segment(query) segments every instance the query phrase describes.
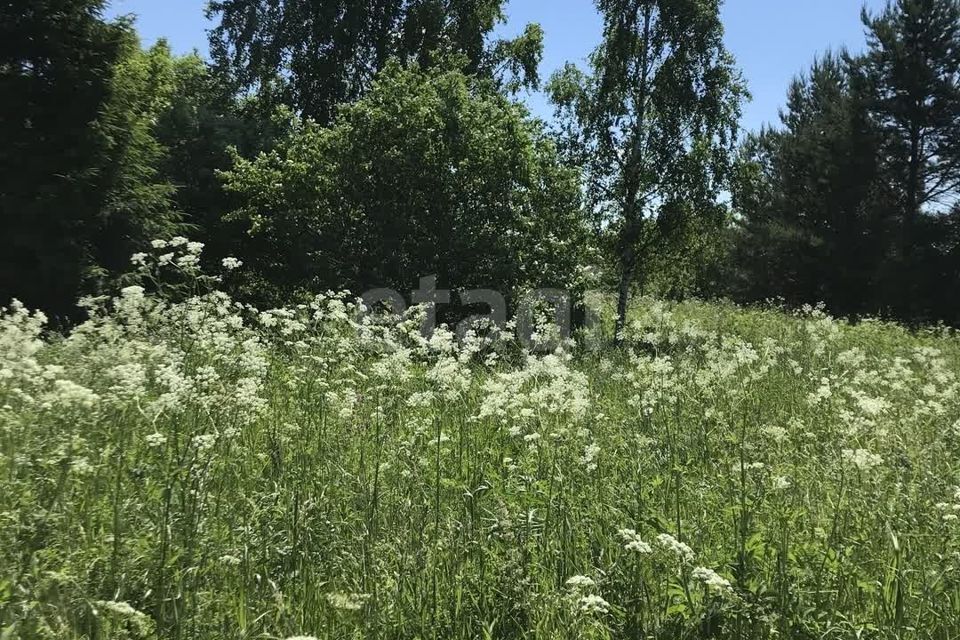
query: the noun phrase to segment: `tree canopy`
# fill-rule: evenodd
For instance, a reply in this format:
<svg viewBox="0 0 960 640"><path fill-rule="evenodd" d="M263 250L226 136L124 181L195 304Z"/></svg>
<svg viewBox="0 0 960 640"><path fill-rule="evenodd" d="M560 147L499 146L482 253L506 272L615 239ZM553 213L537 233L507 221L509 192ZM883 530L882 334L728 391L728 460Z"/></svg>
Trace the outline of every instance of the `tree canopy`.
<svg viewBox="0 0 960 640"><path fill-rule="evenodd" d="M466 73L487 75L513 87L516 82L533 86L538 82L537 68L542 54L542 32L538 25L529 25L523 34L514 40L490 39L494 27L504 20L502 0L333 0L321 2L306 0L215 0L209 4L208 15L219 22L210 37L212 57L220 69L234 79L240 88L275 92L280 99L303 115L324 124L329 123L338 105L356 100L368 89L377 73L394 57L404 61L414 61L426 68L452 54L466 56Z"/></svg>
<svg viewBox="0 0 960 640"><path fill-rule="evenodd" d="M868 48L862 55L825 56L791 86L781 127L755 135L744 147L738 188L733 191L741 219L735 262L738 266L737 294L745 299L780 297L791 303L825 302L832 311L850 315L878 315L914 320L960 320L960 307L941 288L957 276L956 206L960 185L960 4L954 0L897 0L875 15L863 12Z"/></svg>
<svg viewBox="0 0 960 640"><path fill-rule="evenodd" d="M97 291L99 283L128 261L130 253L149 238L170 233L178 222L170 203L172 188L157 171L164 151L152 137L152 123L171 95L169 52L162 44L143 53L128 21L107 22L102 19L103 2L90 0L42 1L28 3L4 3L0 8L0 97L0 207L5 223L4 251L0 251L0 298L15 298L61 317L71 315L78 295Z"/></svg>
<svg viewBox="0 0 960 640"><path fill-rule="evenodd" d="M584 252L577 172L561 164L554 144L520 106L499 93L490 83L467 75L454 64L428 69L394 63L386 66L367 96L342 109L332 127L296 119L293 131L272 150L249 161L238 157L234 168L224 174L227 187L243 204L232 216L248 221L252 235L266 246L256 265L258 275L280 292L346 287L355 291L388 286L404 292L416 288L421 277L437 274L441 288L495 288L509 294L525 286L572 287Z"/></svg>
<svg viewBox="0 0 960 640"><path fill-rule="evenodd" d="M942 290L960 283L960 0L892 0L880 11L861 13L867 48L861 53L822 53L789 88L779 125L741 136L738 124L747 89L725 44L719 0L596 0L603 27L600 41L583 69L569 63L553 75L546 88L556 110L549 123L532 118L517 93L539 87L544 34L538 24L510 25L511 38L501 37L508 4L497 0L211 0L210 57L173 55L163 40L144 50L130 18L105 19L105 0L39 0L0 4L0 210L7 225L0 257L0 305L16 297L68 324L78 319L77 298L108 292L130 265L130 257L152 239L183 235L209 245L208 256L236 255L249 268L229 281L239 298L278 302L316 288L417 287L420 276L439 275L441 287L497 287L510 294L529 287L577 287L584 271L617 293L617 334L626 324L629 296L638 291L669 295L728 296L742 303L777 298L790 305L825 303L836 314L960 324L960 303Z"/></svg>
<svg viewBox="0 0 960 640"><path fill-rule="evenodd" d="M688 246L689 235L719 229L724 216L716 200L729 175L741 102L746 92L723 41L717 0L600 0L596 4L604 19L603 41L591 57L589 73L570 65L553 77L550 88L576 161L584 168L587 182L588 209L595 219L595 227L609 245L618 270L618 334L624 327L629 290L639 270L642 277L655 251Z"/></svg>

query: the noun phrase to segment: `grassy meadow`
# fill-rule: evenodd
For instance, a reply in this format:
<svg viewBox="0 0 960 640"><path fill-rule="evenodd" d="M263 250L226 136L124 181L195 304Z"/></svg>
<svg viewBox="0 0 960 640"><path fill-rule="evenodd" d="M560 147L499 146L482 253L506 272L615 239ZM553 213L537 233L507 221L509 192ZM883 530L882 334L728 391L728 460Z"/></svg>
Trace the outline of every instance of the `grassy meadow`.
<svg viewBox="0 0 960 640"><path fill-rule="evenodd" d="M811 309L797 313L700 303L637 302L623 349L565 345L550 353L526 353L508 335L455 338L445 330L423 340L415 313L398 324L359 320L351 297L330 293L298 307L266 311L245 307L216 292L177 298L130 286L113 300L88 300L92 318L63 337L46 333L42 316L14 306L0 320L0 639L175 639L839 638L955 638L960 636L960 407L958 403L960 340L944 331L913 332L877 321L850 325ZM191 249L178 249L176 261L192 269Z"/></svg>

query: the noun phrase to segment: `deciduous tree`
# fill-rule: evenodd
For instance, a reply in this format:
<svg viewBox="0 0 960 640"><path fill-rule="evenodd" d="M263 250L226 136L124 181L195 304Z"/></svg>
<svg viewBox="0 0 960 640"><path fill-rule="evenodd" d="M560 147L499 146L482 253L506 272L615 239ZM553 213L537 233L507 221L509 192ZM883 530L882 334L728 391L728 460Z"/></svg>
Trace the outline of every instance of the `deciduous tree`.
<svg viewBox="0 0 960 640"><path fill-rule="evenodd" d="M148 53L141 52L132 28L127 21L107 22L102 18L103 2L96 0L42 0L0 4L0 167L0 214L5 222L0 259L0 305L14 297L62 318L73 314L78 294L94 291L115 267L128 259L131 247L157 233L170 231L176 223L170 204L172 189L156 172L163 151L152 137L152 124L170 96L169 53L162 45Z"/></svg>
<svg viewBox="0 0 960 640"><path fill-rule="evenodd" d="M591 56L589 73L569 65L551 80L551 93L564 122L563 129L587 176L589 209L594 215L598 234L607 239L618 273L617 336L623 332L630 290L638 274L642 275L656 249L682 247L688 234L716 231L725 216L718 198L728 178L744 87L732 58L723 45L718 0L597 0L604 24L602 43Z"/></svg>
<svg viewBox="0 0 960 640"><path fill-rule="evenodd" d="M211 55L220 69L235 79L241 89L279 88L278 97L302 115L325 125L330 122L338 105L358 99L370 88L373 79L391 57L417 62L425 68L454 53L467 58L466 72L500 79L505 86L514 86L518 80L529 85L537 84L537 69L542 53L542 30L531 24L517 40L490 39L494 27L504 20L502 0L281 0L216 0L210 3L208 15L219 23L211 33Z"/></svg>
<svg viewBox="0 0 960 640"><path fill-rule="evenodd" d="M375 287L390 287L403 292L416 288L420 277L436 274L440 288L495 288L509 295L525 287L573 287L585 247L577 173L561 165L555 146L521 105L515 104L487 82L466 74L456 64L425 70L393 63L386 68L365 98L343 107L333 126L323 127L310 121L295 120L295 130L272 150L250 161L238 158L233 169L224 174L227 188L243 202L233 216L248 222L251 234L268 248L251 267L267 286L260 289L278 294L346 287L358 292Z"/></svg>

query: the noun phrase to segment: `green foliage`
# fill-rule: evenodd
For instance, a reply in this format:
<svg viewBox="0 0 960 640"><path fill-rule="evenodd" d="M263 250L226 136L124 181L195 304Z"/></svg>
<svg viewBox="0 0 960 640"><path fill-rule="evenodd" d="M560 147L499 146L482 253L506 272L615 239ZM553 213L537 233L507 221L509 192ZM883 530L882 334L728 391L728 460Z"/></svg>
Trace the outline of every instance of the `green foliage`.
<svg viewBox="0 0 960 640"><path fill-rule="evenodd" d="M878 189L878 137L866 120L862 102L852 87L844 58L829 55L816 62L808 76L795 80L791 86L786 110L782 113L783 129L763 131L751 137L743 147L734 196L740 224L737 261L747 269L741 285L752 300L780 296L788 300L822 301L837 313L880 310L890 302L878 286L886 275L882 270L884 261L891 253L895 236L894 222L883 217L890 207L882 207L884 194Z"/></svg>
<svg viewBox="0 0 960 640"><path fill-rule="evenodd" d="M155 136L156 122L169 110L177 89L175 61L166 42L162 41L143 52L134 38L114 70L110 95L95 126L106 142L104 165L98 169L103 191L103 200L99 207L97 228L87 230L96 233L91 254L92 266L101 278L125 272L131 254L151 239L177 232L179 216L174 213L174 187L160 171L167 151ZM102 288L102 283L92 290Z"/></svg>
<svg viewBox="0 0 960 640"><path fill-rule="evenodd" d="M370 87L375 76L393 56L428 68L450 55L464 55L468 61L466 71L498 79L509 87L537 85L537 69L542 53L542 31L533 24L517 39L487 42L495 26L504 20L501 0L286 0L282 2L267 0L215 0L209 4L208 16L219 21L210 38L212 56L221 72L233 78L241 88L277 90L276 96L304 116L327 125L335 115L337 106L360 98Z"/></svg>
<svg viewBox="0 0 960 640"><path fill-rule="evenodd" d="M249 245L243 224L223 219L236 205L224 188L218 172L229 169L233 162L232 148L245 157L250 157L270 147L283 132L288 120L266 100L256 97L238 98L198 55L189 55L173 60L174 90L169 106L157 119L155 133L157 140L166 149L160 168L164 177L177 188L174 198L176 208L190 226L190 235L205 244L213 255L242 255L257 249Z"/></svg>
<svg viewBox="0 0 960 640"><path fill-rule="evenodd" d="M793 304L823 301L835 312L852 315L880 313L913 321L960 321L960 311L953 296L942 293L957 282L955 214L949 213L960 195L960 4L956 0L894 1L876 17L864 13L869 49L863 56L827 56L816 63L808 75L793 82L780 129L764 131L746 143L734 195L740 219L735 262L741 270L734 288L743 299L755 300L778 295Z"/></svg>
<svg viewBox="0 0 960 640"><path fill-rule="evenodd" d="M101 18L102 2L90 1L6 3L0 9L0 136L5 141L0 152L0 210L5 222L3 249L0 253L0 299L17 298L65 318L75 312L74 302L81 292L94 292L111 271L124 266L133 248L155 234L171 232L175 221L170 204L172 189L156 172L163 152L151 135L152 123L167 103L171 94L169 52L161 45L148 53L140 52L130 26L124 22L106 23Z"/></svg>
<svg viewBox="0 0 960 640"><path fill-rule="evenodd" d="M895 0L880 15L872 16L864 10L863 19L867 32L869 49L855 70L869 97L867 105L871 118L883 134L882 159L890 180L902 191L904 214L908 222L918 217L925 206L955 201L960 195L960 3L956 0Z"/></svg>
<svg viewBox="0 0 960 640"><path fill-rule="evenodd" d="M511 362L493 356L518 347L509 340L456 342L447 331L423 341L414 314L400 323L362 322L349 295L319 294L303 305L258 312L214 291L168 300L134 285L92 309L90 321L53 340L43 339L44 319L18 306L0 313L0 635L6 640L55 640L192 638L196 640L409 638L550 640L647 638L948 640L960 625L960 493L955 462L960 450L960 340L950 332L911 333L898 326L869 321L852 327L811 309L799 314L694 303L669 305L642 298L632 310L623 349L592 353L560 350ZM140 256L141 278L197 276L197 246L177 238Z"/></svg>
<svg viewBox="0 0 960 640"><path fill-rule="evenodd" d="M603 42L591 57L589 75L569 65L552 79L550 90L561 120L569 157L581 164L587 177L588 209L596 217L596 230L603 237L619 276L618 333L624 327L628 293L637 275L648 277L653 257L661 251L661 258L684 248L694 237L718 232L726 216L716 200L728 177L740 105L746 91L723 44L717 0L602 0L596 3L604 18Z"/></svg>
<svg viewBox="0 0 960 640"><path fill-rule="evenodd" d="M107 142L90 123L97 120L109 95L113 66L121 56L130 33L123 25L108 25L98 18L103 2L79 1L71 3L29 3L5 3L0 9L0 107L3 144L0 148L0 209L5 223L5 237L0 257L0 298L20 297L32 305L62 311L75 300L87 261L87 246L77 238L97 215L97 207L88 205L97 183L97 166L101 163Z"/></svg>
<svg viewBox="0 0 960 640"><path fill-rule="evenodd" d="M357 292L376 287L390 287L404 292L417 288L420 276L438 275L441 288L496 288L508 295L526 286L574 288L585 249L579 206L577 173L560 165L555 147L522 107L502 96L490 83L470 78L454 67L428 70L389 64L366 97L343 108L332 128L297 120L290 135L280 140L275 149L252 160L237 159L235 167L224 174L226 185L242 204L233 216L248 221L251 235L266 248L248 263L276 295L347 287Z"/></svg>
<svg viewBox="0 0 960 640"><path fill-rule="evenodd" d="M937 261L939 252L930 250L930 241L940 235L938 218L949 206L960 202L960 3L956 0L896 0L877 16L862 14L868 37L869 51L858 63L854 73L867 96L867 110L872 121L882 134L879 152L885 181L899 196L898 276L888 283L897 291L897 311L902 317L928 320L930 315L960 320L960 309L955 305L945 308L938 300L938 290L942 285L930 263Z"/></svg>

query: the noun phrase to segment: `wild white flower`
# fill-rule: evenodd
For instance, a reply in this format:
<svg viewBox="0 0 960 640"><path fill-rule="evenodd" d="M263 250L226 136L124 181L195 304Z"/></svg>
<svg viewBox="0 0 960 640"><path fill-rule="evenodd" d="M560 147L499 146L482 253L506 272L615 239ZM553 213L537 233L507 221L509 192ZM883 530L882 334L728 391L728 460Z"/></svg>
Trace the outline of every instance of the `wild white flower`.
<svg viewBox="0 0 960 640"><path fill-rule="evenodd" d="M349 594L343 593L328 593L326 596L327 601L333 608L348 611L359 611L371 596L368 594L359 594L353 593Z"/></svg>
<svg viewBox="0 0 960 640"><path fill-rule="evenodd" d="M470 370L466 365L460 362L458 358L452 355L448 355L439 358L435 364L427 371L426 378L434 384L440 397L450 402L455 402L465 394L471 387L473 380ZM404 364L404 372L400 376L401 381L408 376L409 359Z"/></svg>
<svg viewBox="0 0 960 640"><path fill-rule="evenodd" d="M131 618L144 615L143 613L138 611L127 602L109 601L99 601L95 604L106 610L123 617L129 617Z"/></svg>
<svg viewBox="0 0 960 640"><path fill-rule="evenodd" d="M186 246L189 254L196 256L202 253L204 247L204 243L198 242L188 242Z"/></svg>
<svg viewBox="0 0 960 640"><path fill-rule="evenodd" d="M136 266L145 266L147 259L147 254L142 252L138 252L131 256L131 263Z"/></svg>
<svg viewBox="0 0 960 640"><path fill-rule="evenodd" d="M126 621L135 628L135 637L145 637L152 636L154 628L153 620L144 613L136 609L127 602L109 601L96 601L95 604L99 611L94 610L98 615L102 613L118 617Z"/></svg>
<svg viewBox="0 0 960 640"><path fill-rule="evenodd" d="M155 249L162 249L167 248L168 244L167 241L160 239L155 239L151 241L151 246Z"/></svg>
<svg viewBox="0 0 960 640"><path fill-rule="evenodd" d="M216 434L204 434L196 436L192 439L192 443L199 455L207 452L215 445L217 438Z"/></svg>
<svg viewBox="0 0 960 640"><path fill-rule="evenodd" d="M694 552L689 546L673 537L671 534L663 533L656 536L656 544L663 550L674 556L682 562L689 562L693 560L694 556Z"/></svg>
<svg viewBox="0 0 960 640"><path fill-rule="evenodd" d="M695 567L692 572L692 577L705 585L709 591L720 594L723 594L732 592L732 587L730 582L718 574L714 570L704 567Z"/></svg>
<svg viewBox="0 0 960 640"><path fill-rule="evenodd" d="M837 364L843 366L851 368L859 368L866 362L867 358L863 350L858 348L851 348L838 354L836 360Z"/></svg>
<svg viewBox="0 0 960 640"><path fill-rule="evenodd" d="M644 542L636 531L632 529L623 528L618 530L618 534L622 539L626 550L642 554L648 554L652 552L652 548L648 543Z"/></svg>
<svg viewBox="0 0 960 640"><path fill-rule="evenodd" d="M790 487L792 483L789 477L780 475L782 476L775 476L772 480L772 485L775 490L784 490Z"/></svg>
<svg viewBox="0 0 960 640"><path fill-rule="evenodd" d="M275 327L279 324L279 316L275 313L268 311L259 314L258 320L263 327L268 329Z"/></svg>
<svg viewBox="0 0 960 640"><path fill-rule="evenodd" d="M347 420L353 416L359 403L360 399L359 395L353 388L345 388L338 391L327 391L324 395L325 401L329 404L332 411L342 420Z"/></svg>
<svg viewBox="0 0 960 640"><path fill-rule="evenodd" d="M450 436L446 434L441 432L439 435L431 439L428 443L431 446L438 446L450 442L451 440Z"/></svg>
<svg viewBox="0 0 960 640"><path fill-rule="evenodd" d="M952 432L954 436L960 437L960 419L958 419L952 424L951 429Z"/></svg>
<svg viewBox="0 0 960 640"><path fill-rule="evenodd" d="M144 296L145 289L141 286L133 285L121 289L121 297L129 299L138 299Z"/></svg>
<svg viewBox="0 0 960 640"><path fill-rule="evenodd" d="M175 254L171 252L169 253L163 254L158 257L158 264L162 266L169 264L174 260Z"/></svg>
<svg viewBox="0 0 960 640"><path fill-rule="evenodd" d="M54 383L54 390L46 398L46 403L52 406L55 405L70 408L80 408L89 410L100 401L100 397L90 389L69 380L56 380Z"/></svg>
<svg viewBox="0 0 960 640"><path fill-rule="evenodd" d="M565 584L570 588L574 590L586 589L595 586L595 582L591 577L580 575L575 575L568 579Z"/></svg>
<svg viewBox="0 0 960 640"><path fill-rule="evenodd" d="M436 396L432 391L419 391L411 394L407 400L407 406L414 408L423 408L431 406L435 400Z"/></svg>
<svg viewBox="0 0 960 640"><path fill-rule="evenodd" d="M223 268L230 271L235 270L239 268L243 265L242 261L236 258L232 257L225 257L221 262Z"/></svg>
<svg viewBox="0 0 960 640"><path fill-rule="evenodd" d="M882 457L865 449L842 449L842 458L848 463L854 465L860 472L868 472L881 465L884 462Z"/></svg>
<svg viewBox="0 0 960 640"><path fill-rule="evenodd" d="M110 388L110 396L115 399L122 400L131 400L143 396L146 392L146 385L147 377L146 370L141 363L128 363L115 366L107 372L107 376L113 383Z"/></svg>
<svg viewBox="0 0 960 640"><path fill-rule="evenodd" d="M232 393L232 399L234 407L238 412L240 417L245 421L250 422L257 418L266 408L267 404L266 400L261 397L260 394L262 384L258 379L250 377L246 377L238 380Z"/></svg>
<svg viewBox="0 0 960 640"><path fill-rule="evenodd" d="M877 397L872 397L862 394L856 394L856 400L857 404L861 411L867 416L877 416L889 410L891 406L890 402L883 398Z"/></svg>
<svg viewBox="0 0 960 640"><path fill-rule="evenodd" d="M176 259L176 265L184 269L192 269L197 267L200 262L199 256L191 253L180 256Z"/></svg>
<svg viewBox="0 0 960 640"><path fill-rule="evenodd" d="M158 448L162 447L166 444L168 440L167 436L158 432L156 432L145 436L145 441L148 447L153 448Z"/></svg>
<svg viewBox="0 0 960 640"><path fill-rule="evenodd" d="M176 236L171 238L168 244L171 247L179 247L187 244L189 240L185 237L181 236Z"/></svg>
<svg viewBox="0 0 960 640"><path fill-rule="evenodd" d="M808 394L807 401L811 407L816 407L830 399L833 395L833 390L830 378L826 377L822 377L816 390Z"/></svg>
<svg viewBox="0 0 960 640"><path fill-rule="evenodd" d="M762 432L764 433L777 443L781 443L786 440L788 433L782 426L772 425L767 425L762 428Z"/></svg>
<svg viewBox="0 0 960 640"><path fill-rule="evenodd" d="M580 597L578 605L580 611L587 614L604 614L609 612L610 606L608 602L599 595L591 594Z"/></svg>
<svg viewBox="0 0 960 640"><path fill-rule="evenodd" d="M590 404L588 380L585 375L569 366L569 355L553 353L542 357L528 356L523 367L517 370L498 374L488 379L484 385L485 397L481 403L479 418L498 418L507 423L514 421L522 422L534 417L547 415L566 418L575 421L584 417Z"/></svg>
<svg viewBox="0 0 960 640"><path fill-rule="evenodd" d="M94 468L90 463L86 457L79 457L71 461L71 471L77 475L82 476L91 474L94 470Z"/></svg>
<svg viewBox="0 0 960 640"><path fill-rule="evenodd" d="M588 471L592 471L596 470L598 466L596 462L596 459L602 449L595 443L591 443L585 447L584 454L580 457L580 462Z"/></svg>
<svg viewBox="0 0 960 640"><path fill-rule="evenodd" d="M409 350L404 348L399 348L391 353L381 358L372 365L370 369L371 373L389 384L394 384L398 385L407 381L410 377L411 354Z"/></svg>

